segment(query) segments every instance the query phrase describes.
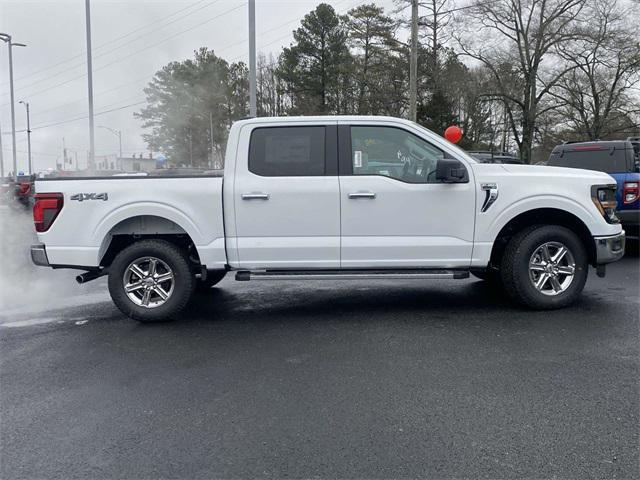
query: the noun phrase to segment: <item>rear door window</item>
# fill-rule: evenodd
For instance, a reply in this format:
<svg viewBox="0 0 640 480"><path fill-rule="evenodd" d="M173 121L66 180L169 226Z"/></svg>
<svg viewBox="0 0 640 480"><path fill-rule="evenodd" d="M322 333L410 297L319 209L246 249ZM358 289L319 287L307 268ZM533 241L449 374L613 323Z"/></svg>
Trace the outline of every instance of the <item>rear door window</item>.
<svg viewBox="0 0 640 480"><path fill-rule="evenodd" d="M325 126L295 126L293 127L267 127L254 129L251 135L249 153L249 170L256 175L270 177L293 176L320 176L325 175Z"/></svg>

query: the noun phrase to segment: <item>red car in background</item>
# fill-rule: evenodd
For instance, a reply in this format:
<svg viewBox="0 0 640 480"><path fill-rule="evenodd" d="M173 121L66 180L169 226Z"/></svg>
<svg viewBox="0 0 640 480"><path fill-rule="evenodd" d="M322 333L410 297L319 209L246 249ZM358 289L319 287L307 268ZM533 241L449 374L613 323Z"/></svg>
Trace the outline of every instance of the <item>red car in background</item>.
<svg viewBox="0 0 640 480"><path fill-rule="evenodd" d="M2 202L12 207L23 207L29 209L33 206L34 200L34 184L36 176L34 175L18 175L15 179L8 177L3 180L0 191L2 199Z"/></svg>

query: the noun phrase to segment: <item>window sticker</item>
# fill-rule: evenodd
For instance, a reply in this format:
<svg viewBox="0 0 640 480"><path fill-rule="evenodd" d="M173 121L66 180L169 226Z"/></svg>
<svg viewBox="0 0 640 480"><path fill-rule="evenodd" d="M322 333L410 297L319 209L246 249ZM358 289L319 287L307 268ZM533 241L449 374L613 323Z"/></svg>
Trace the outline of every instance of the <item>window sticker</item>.
<svg viewBox="0 0 640 480"><path fill-rule="evenodd" d="M355 151L354 152L354 167L357 168L362 168L363 163L362 162L362 151L358 150L357 150Z"/></svg>

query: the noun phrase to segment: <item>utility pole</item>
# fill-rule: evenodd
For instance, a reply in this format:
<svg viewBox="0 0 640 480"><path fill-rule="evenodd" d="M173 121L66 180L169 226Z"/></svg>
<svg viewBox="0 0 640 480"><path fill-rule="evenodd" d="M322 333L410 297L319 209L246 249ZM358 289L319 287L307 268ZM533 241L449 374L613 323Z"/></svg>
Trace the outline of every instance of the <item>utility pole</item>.
<svg viewBox="0 0 640 480"><path fill-rule="evenodd" d="M213 166L214 162L214 146L213 125L213 115L211 111L209 115L210 125L210 140L211 156L210 167Z"/></svg>
<svg viewBox="0 0 640 480"><path fill-rule="evenodd" d="M507 137L507 108L506 101L503 106L502 130L501 150L502 152L506 152Z"/></svg>
<svg viewBox="0 0 640 480"><path fill-rule="evenodd" d="M95 146L94 123L93 93L92 72L92 58L91 35L90 2L90 0L85 0L86 20L86 33L87 55L88 87L89 119L89 133L90 147L88 159L88 166L89 170L95 170Z"/></svg>
<svg viewBox="0 0 640 480"><path fill-rule="evenodd" d="M29 103L22 100L18 102L22 104L26 107L27 125L27 129L28 151L28 170L30 176L33 172L32 158L31 149L31 140L30 117L30 112Z"/></svg>
<svg viewBox="0 0 640 480"><path fill-rule="evenodd" d="M410 81L409 89L410 93L409 106L409 119L415 122L417 119L417 68L418 46L418 0L411 0L412 11L411 20L411 39L410 62Z"/></svg>
<svg viewBox="0 0 640 480"><path fill-rule="evenodd" d="M248 0L249 32L249 81L250 103L250 117L257 117L256 82L256 50L255 17L255 0Z"/></svg>
<svg viewBox="0 0 640 480"><path fill-rule="evenodd" d="M0 33L0 40L4 41L8 46L8 51L10 91L12 135L12 145L13 167L14 180L17 179L17 162L16 139L15 116L14 80L13 79L13 70L12 47L15 46L25 47L27 45L20 43L13 43L11 35L4 33Z"/></svg>
<svg viewBox="0 0 640 480"><path fill-rule="evenodd" d="M2 142L2 137L1 124L0 127L0 179L4 179L4 160Z"/></svg>

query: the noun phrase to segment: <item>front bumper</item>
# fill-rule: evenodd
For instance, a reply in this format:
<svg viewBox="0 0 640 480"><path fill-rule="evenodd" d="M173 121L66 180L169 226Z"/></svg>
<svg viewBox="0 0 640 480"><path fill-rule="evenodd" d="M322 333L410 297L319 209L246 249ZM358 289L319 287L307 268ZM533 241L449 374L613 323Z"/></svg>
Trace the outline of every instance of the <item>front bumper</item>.
<svg viewBox="0 0 640 480"><path fill-rule="evenodd" d="M625 232L623 231L618 234L612 236L602 237L594 237L596 248L596 264L601 265L617 261L623 257L625 252Z"/></svg>
<svg viewBox="0 0 640 480"><path fill-rule="evenodd" d="M50 266L46 252L45 244L33 244L30 250L31 254L31 258L34 264L40 266Z"/></svg>

